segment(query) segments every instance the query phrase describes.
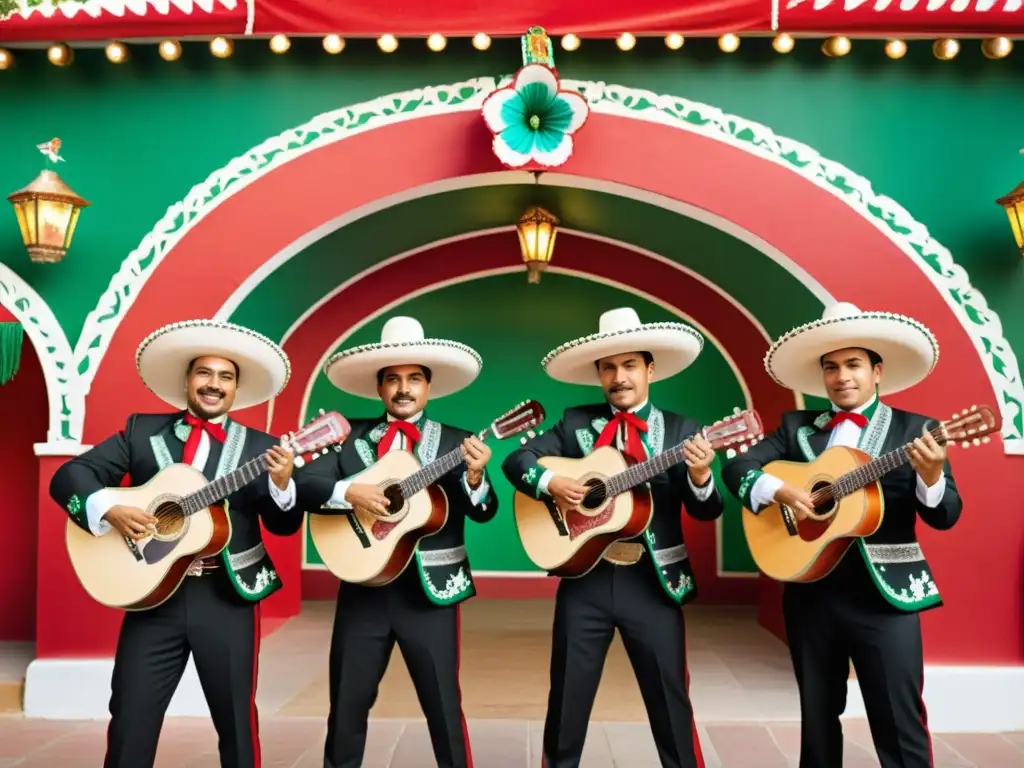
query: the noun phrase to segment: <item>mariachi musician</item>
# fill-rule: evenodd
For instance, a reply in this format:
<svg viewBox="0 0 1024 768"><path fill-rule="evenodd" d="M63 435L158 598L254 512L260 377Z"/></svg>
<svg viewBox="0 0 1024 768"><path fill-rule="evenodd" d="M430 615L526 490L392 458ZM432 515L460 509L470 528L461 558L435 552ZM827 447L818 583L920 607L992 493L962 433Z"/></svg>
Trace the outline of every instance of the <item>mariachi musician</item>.
<svg viewBox="0 0 1024 768"><path fill-rule="evenodd" d="M143 485L171 463L191 464L212 482L266 451L270 476L257 478L226 498L232 535L221 555L193 562L178 590L157 608L125 614L115 654L105 768L148 768L153 766L165 712L192 654L218 736L221 765L225 768L260 768L260 751L256 707L256 672L260 641L260 602L283 586L262 540L260 522L275 535L291 535L302 527L303 487L292 478L294 456L272 436L229 419L229 411L258 405L275 397L287 384L291 366L283 349L262 335L233 324L206 319L172 323L152 333L137 348L136 367L146 387L176 410L170 413L129 415L124 429L61 466L52 479L49 493L77 525L97 536L121 535L137 541L150 535L158 520L141 509L116 504L105 488L117 488L128 475L133 486Z"/></svg>
<svg viewBox="0 0 1024 768"><path fill-rule="evenodd" d="M425 415L428 400L450 395L470 385L480 373L481 357L468 346L454 341L424 337L422 325L412 317L393 317L383 325L381 341L341 351L324 366L328 379L342 391L381 402L385 412L376 418L351 420L352 431L342 450L331 461L319 460L304 468L306 480L318 486L311 512L321 505L340 510L358 507L383 517L390 503L378 486L348 480L391 451L412 451L423 466L459 447L467 460L437 481L449 504L448 520L440 531L421 540L413 560L397 579L381 587L340 582L330 654L330 709L324 759L324 768L357 768L363 764L368 717L395 644L399 646L425 714L437 764L441 768L472 768L472 758L459 687L460 629L459 604L476 594L464 540L465 519L485 523L494 517L499 506L485 469L492 451L470 432L433 421Z"/></svg>
<svg viewBox="0 0 1024 768"><path fill-rule="evenodd" d="M871 537L857 539L830 573L816 582L784 584L783 609L789 649L800 694L802 719L800 768L832 768L843 764L843 737L840 716L845 708L851 659L860 688L881 768L930 768L933 764L923 694L923 657L919 612L941 605L941 597L914 531L918 518L935 529L948 530L959 520L962 504L943 448L927 431L937 424L924 416L890 407L880 397L910 388L928 376L938 362L938 343L929 329L914 319L885 312L863 312L850 303L836 303L825 309L822 318L789 331L770 347L764 362L774 381L789 389L830 400L830 408L785 413L779 428L750 450L725 464L722 480L753 514L775 502L787 505L798 521L807 519L814 506L808 493L764 472L761 467L773 461L810 461L831 446L856 447L873 458L908 444L910 462L884 476L881 482L885 513L880 528Z"/></svg>
<svg viewBox="0 0 1024 768"><path fill-rule="evenodd" d="M564 511L581 504L587 489L572 478L556 475L536 462L547 455L579 459L608 444L639 462L687 439L685 462L652 478L653 516L648 529L634 540L615 542L597 565L583 577L561 580L557 590L550 671L550 689L543 738L544 768L576 768L580 763L590 716L612 634L618 628L637 677L662 765L668 768L696 768L703 765L688 689L684 619L680 606L696 597L696 586L683 537L681 507L698 520L711 521L723 514L723 501L709 469L715 455L697 420L658 408L649 397L649 384L678 374L694 362L703 348L703 336L683 323L641 323L634 308L621 308L602 313L597 333L568 342L550 353L542 363L548 375L562 382L601 387L604 403L568 408L558 423L508 456L501 469L517 490L535 498L549 494Z"/></svg>

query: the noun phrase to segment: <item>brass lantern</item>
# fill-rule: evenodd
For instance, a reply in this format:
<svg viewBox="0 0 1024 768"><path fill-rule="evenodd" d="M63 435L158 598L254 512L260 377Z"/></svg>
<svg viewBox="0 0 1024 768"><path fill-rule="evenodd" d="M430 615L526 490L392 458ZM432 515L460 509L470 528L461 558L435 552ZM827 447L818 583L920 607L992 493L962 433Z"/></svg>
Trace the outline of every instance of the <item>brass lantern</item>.
<svg viewBox="0 0 1024 768"><path fill-rule="evenodd" d="M532 206L525 211L516 224L519 237L522 257L529 274L527 283L536 284L540 282L542 272L546 270L552 258L559 220L552 214L539 206Z"/></svg>
<svg viewBox="0 0 1024 768"><path fill-rule="evenodd" d="M995 201L1006 210L1011 228L1018 248L1022 256L1024 256L1024 182L1020 182L1016 188L1006 195Z"/></svg>
<svg viewBox="0 0 1024 768"><path fill-rule="evenodd" d="M44 169L28 186L11 194L7 199L13 205L25 246L32 261L40 263L52 263L61 261L70 247L81 209L91 205L67 186L56 172Z"/></svg>

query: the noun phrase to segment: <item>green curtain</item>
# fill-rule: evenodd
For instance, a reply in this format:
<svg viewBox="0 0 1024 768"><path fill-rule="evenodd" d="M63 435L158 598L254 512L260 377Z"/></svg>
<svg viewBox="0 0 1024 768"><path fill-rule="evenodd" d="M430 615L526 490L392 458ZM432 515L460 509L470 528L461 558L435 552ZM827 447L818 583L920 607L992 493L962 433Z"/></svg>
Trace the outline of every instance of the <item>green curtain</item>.
<svg viewBox="0 0 1024 768"><path fill-rule="evenodd" d="M19 322L0 322L0 385L8 383L15 375L19 369L23 339L23 328Z"/></svg>

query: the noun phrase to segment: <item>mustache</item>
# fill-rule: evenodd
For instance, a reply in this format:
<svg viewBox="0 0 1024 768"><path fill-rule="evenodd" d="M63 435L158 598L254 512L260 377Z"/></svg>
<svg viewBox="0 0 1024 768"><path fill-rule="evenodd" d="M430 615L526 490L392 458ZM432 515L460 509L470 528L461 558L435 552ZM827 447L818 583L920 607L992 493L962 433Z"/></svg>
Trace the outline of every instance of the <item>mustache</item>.
<svg viewBox="0 0 1024 768"><path fill-rule="evenodd" d="M411 394L407 393L398 393L392 398L391 402L395 404L403 402L414 402L414 398Z"/></svg>
<svg viewBox="0 0 1024 768"><path fill-rule="evenodd" d="M222 399L226 394L220 390L211 388L202 388L196 393L200 396L207 396L205 395L216 396Z"/></svg>
<svg viewBox="0 0 1024 768"><path fill-rule="evenodd" d="M614 394L623 391L629 391L633 389L633 387L627 384L616 384L618 385L613 385L609 391Z"/></svg>

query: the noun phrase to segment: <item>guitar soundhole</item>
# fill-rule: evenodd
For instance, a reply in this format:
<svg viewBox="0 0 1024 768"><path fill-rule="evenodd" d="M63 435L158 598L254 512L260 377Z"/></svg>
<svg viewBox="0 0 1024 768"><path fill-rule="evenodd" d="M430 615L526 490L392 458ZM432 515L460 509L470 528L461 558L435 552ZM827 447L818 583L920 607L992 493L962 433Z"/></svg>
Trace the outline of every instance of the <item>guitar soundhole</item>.
<svg viewBox="0 0 1024 768"><path fill-rule="evenodd" d="M155 538L162 540L171 540L179 538L183 533L186 522L186 518L178 501L165 501L158 504L153 514L157 521Z"/></svg>
<svg viewBox="0 0 1024 768"><path fill-rule="evenodd" d="M388 499L389 503L387 510L387 516L392 516L399 513L403 509L405 502L404 496L400 484L394 483L385 487L382 492L384 496Z"/></svg>
<svg viewBox="0 0 1024 768"><path fill-rule="evenodd" d="M815 513L823 515L831 513L835 508L835 501L831 498L827 498L827 500L819 504L815 505ZM832 484L825 481L819 481L812 486L811 491L811 496Z"/></svg>
<svg viewBox="0 0 1024 768"><path fill-rule="evenodd" d="M823 535L833 522L834 516L821 521L808 519L798 522L798 532L801 539L808 542L813 542ZM815 513L821 515L829 514L835 510L836 504L834 500L830 498L823 502L815 505ZM810 490L812 494L828 486L830 482L822 480L814 484Z"/></svg>
<svg viewBox="0 0 1024 768"><path fill-rule="evenodd" d="M592 511L599 509L604 504L607 499L607 488L605 484L601 479L593 478L583 483L589 489L580 505L581 510Z"/></svg>

